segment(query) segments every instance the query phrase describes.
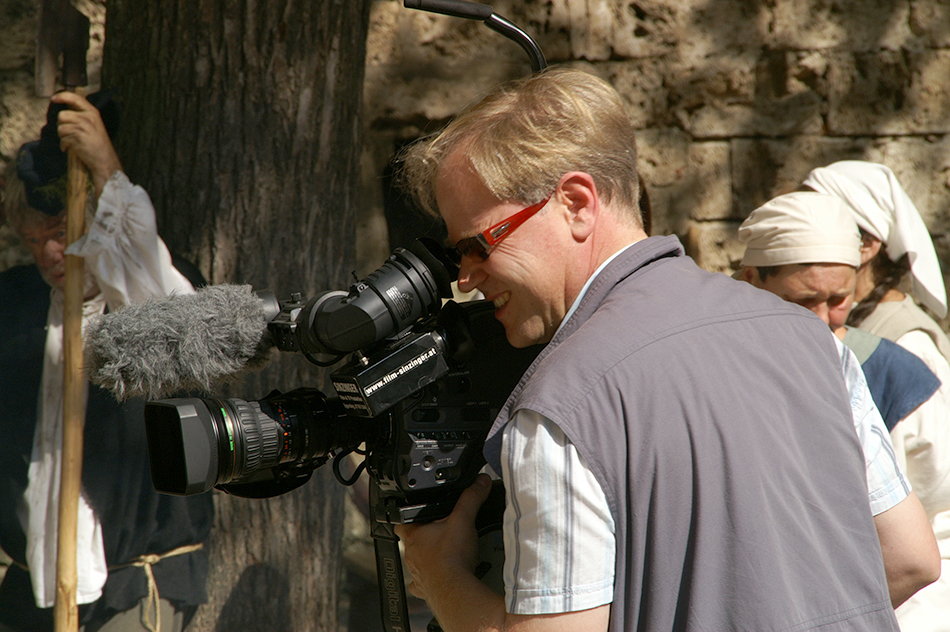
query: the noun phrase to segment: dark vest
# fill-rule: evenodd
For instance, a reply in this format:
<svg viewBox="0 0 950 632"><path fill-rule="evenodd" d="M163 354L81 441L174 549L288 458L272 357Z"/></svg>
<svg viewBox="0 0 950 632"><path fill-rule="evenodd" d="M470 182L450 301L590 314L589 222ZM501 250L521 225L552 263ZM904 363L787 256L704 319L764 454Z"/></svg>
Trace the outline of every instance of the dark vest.
<svg viewBox="0 0 950 632"><path fill-rule="evenodd" d="M566 433L602 485L616 525L617 558L610 631L823 630L896 630L877 535L869 509L863 456L855 431L837 349L828 328L810 312L722 274L704 272L685 256L675 237L646 239L620 254L595 279L576 311L524 376L496 420L485 453L497 472L502 428L516 411L527 408L548 417Z"/></svg>
<svg viewBox="0 0 950 632"><path fill-rule="evenodd" d="M933 396L942 383L920 358L895 343L857 328L848 327L843 342L855 355L861 364L874 402L881 414L888 432L894 429L897 423Z"/></svg>

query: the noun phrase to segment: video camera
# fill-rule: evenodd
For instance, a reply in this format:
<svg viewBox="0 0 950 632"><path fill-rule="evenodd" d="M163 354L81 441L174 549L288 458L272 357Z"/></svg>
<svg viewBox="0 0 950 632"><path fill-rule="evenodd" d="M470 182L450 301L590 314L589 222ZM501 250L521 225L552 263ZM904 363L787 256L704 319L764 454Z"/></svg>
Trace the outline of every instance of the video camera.
<svg viewBox="0 0 950 632"><path fill-rule="evenodd" d="M371 531L375 542L384 628L408 630L408 613L394 525L439 519L450 514L460 493L472 483L485 463L482 447L494 418L540 348L516 349L510 346L489 302L442 303L442 296L451 296L450 278L457 273L436 242L419 240L409 250L397 249L382 267L346 291L326 291L307 301L297 294L281 304L268 293L258 293L270 305L267 329L276 347L283 351L302 353L322 364L314 355L352 356L351 360L330 376L337 396L329 397L315 388L301 388L285 393L275 391L260 400L184 398L150 401L144 408L152 481L159 492L182 495L202 493L217 488L239 496L262 498L284 493L305 484L315 469L332 460L333 473L342 484L352 485L364 469L370 477ZM352 475L343 474L349 456L357 451L366 457ZM485 524L500 523L500 507L494 516L481 516Z"/></svg>

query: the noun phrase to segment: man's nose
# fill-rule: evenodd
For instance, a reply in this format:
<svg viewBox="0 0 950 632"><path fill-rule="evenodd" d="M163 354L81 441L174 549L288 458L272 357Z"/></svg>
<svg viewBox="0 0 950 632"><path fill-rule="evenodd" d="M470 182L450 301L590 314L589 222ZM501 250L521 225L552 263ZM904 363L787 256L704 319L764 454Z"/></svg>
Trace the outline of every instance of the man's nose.
<svg viewBox="0 0 950 632"><path fill-rule="evenodd" d="M65 245L66 244L56 239L50 239L43 245L42 254L46 262L50 264L54 264L64 259Z"/></svg>
<svg viewBox="0 0 950 632"><path fill-rule="evenodd" d="M478 284L484 279L485 275L479 264L467 256L462 256L459 266L458 287L460 292L467 293L477 289Z"/></svg>

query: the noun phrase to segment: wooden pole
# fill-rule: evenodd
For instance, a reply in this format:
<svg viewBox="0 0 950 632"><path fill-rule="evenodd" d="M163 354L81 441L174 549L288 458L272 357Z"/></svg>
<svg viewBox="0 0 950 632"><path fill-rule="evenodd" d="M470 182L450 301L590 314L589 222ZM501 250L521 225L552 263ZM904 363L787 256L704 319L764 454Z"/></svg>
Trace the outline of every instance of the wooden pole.
<svg viewBox="0 0 950 632"><path fill-rule="evenodd" d="M65 262L63 335L63 352L64 358L62 462L59 497L56 598L54 608L55 632L76 632L78 628L77 582L77 532L78 510L82 473L84 410L82 316L84 285L83 261L81 257L66 255ZM67 247L78 239L85 233L85 215L88 180L86 168L73 151L69 151L66 238ZM83 94L84 90L76 88L78 93Z"/></svg>

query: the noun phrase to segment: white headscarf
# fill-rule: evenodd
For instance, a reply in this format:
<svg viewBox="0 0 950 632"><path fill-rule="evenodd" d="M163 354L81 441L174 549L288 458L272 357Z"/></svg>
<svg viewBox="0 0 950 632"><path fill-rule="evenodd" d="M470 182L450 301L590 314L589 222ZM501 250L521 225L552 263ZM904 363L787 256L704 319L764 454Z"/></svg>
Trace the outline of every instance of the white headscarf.
<svg viewBox="0 0 950 632"><path fill-rule="evenodd" d="M860 264L860 233L844 202L836 197L814 192L795 192L775 198L752 212L739 228L738 238L746 247L741 264L750 267L821 263L845 264L857 268Z"/></svg>
<svg viewBox="0 0 950 632"><path fill-rule="evenodd" d="M918 211L898 181L892 170L884 165L862 161L841 161L812 171L804 181L805 185L817 191L838 196L846 202L860 227L885 244L888 257L897 262L906 252L911 266L913 296L941 318L947 315L947 295L940 268L930 235Z"/></svg>

